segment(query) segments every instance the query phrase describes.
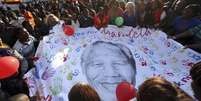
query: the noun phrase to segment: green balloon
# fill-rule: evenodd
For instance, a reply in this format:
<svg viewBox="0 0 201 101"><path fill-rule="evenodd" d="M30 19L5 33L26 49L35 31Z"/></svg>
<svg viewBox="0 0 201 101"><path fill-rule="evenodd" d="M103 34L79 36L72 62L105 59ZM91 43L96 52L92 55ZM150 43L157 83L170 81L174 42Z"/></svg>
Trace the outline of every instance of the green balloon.
<svg viewBox="0 0 201 101"><path fill-rule="evenodd" d="M115 20L115 24L118 26L122 26L124 22L124 19L121 17L117 17Z"/></svg>

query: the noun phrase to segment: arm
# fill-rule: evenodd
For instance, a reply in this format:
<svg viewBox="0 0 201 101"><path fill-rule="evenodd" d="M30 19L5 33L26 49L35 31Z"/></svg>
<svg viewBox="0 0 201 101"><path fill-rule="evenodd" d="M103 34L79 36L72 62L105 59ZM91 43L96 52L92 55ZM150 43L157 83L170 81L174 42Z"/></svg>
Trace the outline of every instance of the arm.
<svg viewBox="0 0 201 101"><path fill-rule="evenodd" d="M192 34L190 31L186 31L184 32L179 34L171 37L174 39L178 39L187 38L191 36L193 36L193 32Z"/></svg>
<svg viewBox="0 0 201 101"><path fill-rule="evenodd" d="M198 25L184 32L174 36L171 38L176 39L187 38L194 35L200 31L201 29L201 24L199 25Z"/></svg>
<svg viewBox="0 0 201 101"><path fill-rule="evenodd" d="M186 49L187 48L200 49L201 49L201 43L197 43L195 44L186 45Z"/></svg>

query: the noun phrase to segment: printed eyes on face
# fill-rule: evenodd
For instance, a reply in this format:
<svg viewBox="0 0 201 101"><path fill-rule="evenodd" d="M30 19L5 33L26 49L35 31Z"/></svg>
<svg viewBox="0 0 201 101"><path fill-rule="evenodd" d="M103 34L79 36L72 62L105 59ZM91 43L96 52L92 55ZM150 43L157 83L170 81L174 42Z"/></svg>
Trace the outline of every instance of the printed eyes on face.
<svg viewBox="0 0 201 101"><path fill-rule="evenodd" d="M92 65L99 66L103 66L105 64L103 63L96 63Z"/></svg>
<svg viewBox="0 0 201 101"><path fill-rule="evenodd" d="M99 62L93 62L89 64L89 68L93 68L94 70L94 68L99 69L103 68L104 64L105 63Z"/></svg>
<svg viewBox="0 0 201 101"><path fill-rule="evenodd" d="M119 70L121 67L126 65L126 62L120 61L116 62L114 62L113 61L112 66L114 70Z"/></svg>
<svg viewBox="0 0 201 101"><path fill-rule="evenodd" d="M121 65L125 65L125 62L115 62L113 63L112 64L112 65L117 66Z"/></svg>

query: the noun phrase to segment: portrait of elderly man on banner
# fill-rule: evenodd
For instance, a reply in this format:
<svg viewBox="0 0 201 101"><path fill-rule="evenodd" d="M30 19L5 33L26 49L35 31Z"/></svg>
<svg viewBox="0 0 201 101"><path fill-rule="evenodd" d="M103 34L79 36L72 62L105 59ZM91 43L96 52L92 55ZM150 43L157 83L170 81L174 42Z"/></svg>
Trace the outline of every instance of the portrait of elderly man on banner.
<svg viewBox="0 0 201 101"><path fill-rule="evenodd" d="M40 58L35 63L37 68L27 73L25 77L29 85L30 95L31 96L38 94L43 100L58 101L68 101L68 95L72 87L78 83L85 83L90 85L95 90L102 101L119 101L119 93L117 93L119 86L123 83L127 83L135 93L139 86L146 80L151 77L157 76L165 78L175 84L186 92L191 96L193 95L190 85L190 80L188 74L190 64L195 63L201 59L201 55L189 49L183 50L181 45L172 40L167 39L167 36L163 32L149 29L142 29L127 27L118 28L114 26L108 26L107 28L98 30L93 27L76 29L75 35L69 37L64 34L61 23L55 26L51 31L55 33L45 37L40 43L36 56ZM129 37L130 34L137 35L139 37ZM118 36L118 32L120 34L126 34ZM150 34L146 34L148 30Z"/></svg>
<svg viewBox="0 0 201 101"><path fill-rule="evenodd" d="M116 101L116 89L117 85L124 81L128 82L132 84L135 86L136 67L134 58L129 48L121 44L114 43L101 41L97 41L93 43L93 44L86 48L81 57L81 66L84 73L90 85L95 88L99 95L102 99L104 101Z"/></svg>

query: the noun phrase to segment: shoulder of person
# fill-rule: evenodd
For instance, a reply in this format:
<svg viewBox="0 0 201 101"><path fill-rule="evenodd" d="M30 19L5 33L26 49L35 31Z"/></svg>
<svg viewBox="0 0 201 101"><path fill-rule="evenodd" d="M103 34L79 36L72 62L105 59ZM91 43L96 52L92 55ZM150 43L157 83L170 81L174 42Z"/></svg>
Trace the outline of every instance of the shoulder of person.
<svg viewBox="0 0 201 101"><path fill-rule="evenodd" d="M32 41L37 41L36 38L31 35L29 35L29 39Z"/></svg>
<svg viewBox="0 0 201 101"><path fill-rule="evenodd" d="M201 20L200 19L195 17L196 18L192 18L192 20L200 24L201 24Z"/></svg>
<svg viewBox="0 0 201 101"><path fill-rule="evenodd" d="M177 16L176 15L175 20L179 20L182 19L182 16Z"/></svg>

